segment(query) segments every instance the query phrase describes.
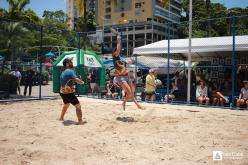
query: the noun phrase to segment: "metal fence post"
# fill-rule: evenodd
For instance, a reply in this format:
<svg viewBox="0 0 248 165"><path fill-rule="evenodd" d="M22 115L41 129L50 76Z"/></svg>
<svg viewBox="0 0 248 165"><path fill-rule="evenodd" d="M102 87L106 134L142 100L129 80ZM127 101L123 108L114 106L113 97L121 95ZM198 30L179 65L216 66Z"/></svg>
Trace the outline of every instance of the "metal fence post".
<svg viewBox="0 0 248 165"><path fill-rule="evenodd" d="M41 77L43 76L41 76L42 72L42 64L43 50L43 25L41 25L40 30L40 53L39 68L40 73L39 80L39 98L41 101L41 97L43 97L41 95L41 91L42 81Z"/></svg>
<svg viewBox="0 0 248 165"><path fill-rule="evenodd" d="M191 100L191 53L192 49L191 51L192 39L192 0L190 0L189 7L189 43L188 58L188 75L187 90L187 104L190 104Z"/></svg>
<svg viewBox="0 0 248 165"><path fill-rule="evenodd" d="M236 22L236 17L234 16L231 18L232 22L232 40L233 44L232 47L233 45L232 54L232 102L231 107L234 108L235 94L235 83L236 67L236 58L235 58L236 56L235 43L236 27L235 28Z"/></svg>
<svg viewBox="0 0 248 165"><path fill-rule="evenodd" d="M81 38L80 40L81 35L79 34L82 34L78 32L77 35L78 41L78 45L77 60L77 67L76 71L77 75L80 75L79 69L80 65L80 52ZM79 94L79 89L77 84L76 86L76 90L78 97L80 93Z"/></svg>
<svg viewBox="0 0 248 165"><path fill-rule="evenodd" d="M168 26L168 51L167 66L167 87L166 85L167 89L167 95L169 95L170 85L170 24L169 22L167 28Z"/></svg>
<svg viewBox="0 0 248 165"><path fill-rule="evenodd" d="M120 32L121 30L120 35L121 39L120 40L120 54L122 57L122 50L123 46L122 48L123 40L123 35L122 28L120 28Z"/></svg>

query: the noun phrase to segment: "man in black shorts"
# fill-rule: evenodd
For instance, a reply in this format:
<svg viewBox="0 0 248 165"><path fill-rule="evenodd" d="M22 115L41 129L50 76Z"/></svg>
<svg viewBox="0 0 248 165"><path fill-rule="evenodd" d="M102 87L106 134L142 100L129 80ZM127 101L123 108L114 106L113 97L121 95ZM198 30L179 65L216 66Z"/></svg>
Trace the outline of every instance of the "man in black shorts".
<svg viewBox="0 0 248 165"><path fill-rule="evenodd" d="M63 108L61 113L60 120L64 120L64 116L70 104L74 105L76 109L76 114L78 118L78 124L81 125L86 123L86 122L82 120L82 115L81 106L77 98L74 93L75 93L75 91L73 87L74 85L74 83L83 84L84 82L78 78L77 77L74 70L73 69L73 64L71 60L71 59L68 58L63 61L63 65L65 69L61 74L60 79L61 88L60 91L60 96L62 97L64 104Z"/></svg>

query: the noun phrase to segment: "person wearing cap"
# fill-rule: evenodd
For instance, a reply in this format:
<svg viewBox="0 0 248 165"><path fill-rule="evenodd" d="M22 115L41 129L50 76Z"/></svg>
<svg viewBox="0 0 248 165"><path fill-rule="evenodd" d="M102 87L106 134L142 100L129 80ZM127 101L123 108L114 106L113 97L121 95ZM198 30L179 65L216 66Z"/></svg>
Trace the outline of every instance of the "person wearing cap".
<svg viewBox="0 0 248 165"><path fill-rule="evenodd" d="M201 105L204 101L207 106L209 104L209 100L210 100L208 96L208 89L206 85L204 80L200 80L198 87L197 85L196 94L196 99L199 103Z"/></svg>
<svg viewBox="0 0 248 165"><path fill-rule="evenodd" d="M60 119L61 120L63 121L64 120L64 116L69 107L70 103L71 104L76 107L76 113L78 120L78 124L81 125L86 123L82 118L82 113L81 106L79 101L75 95L75 91L73 87L74 85L74 83L83 84L84 82L78 78L77 77L75 71L73 70L73 66L72 59L68 58L67 58L63 61L63 65L65 69L61 74L60 79L60 83L61 87L60 91L60 95L62 99L64 104L61 112Z"/></svg>
<svg viewBox="0 0 248 165"><path fill-rule="evenodd" d="M243 81L244 85L244 86L241 90L239 97L237 101L237 108L240 108L241 105L246 105L248 110L248 81Z"/></svg>
<svg viewBox="0 0 248 165"><path fill-rule="evenodd" d="M149 72L149 73L146 77L146 81L145 92L146 94L145 101L155 101L156 97L155 92L156 88L156 84L155 79L156 81L155 75L155 71L154 69L150 69Z"/></svg>

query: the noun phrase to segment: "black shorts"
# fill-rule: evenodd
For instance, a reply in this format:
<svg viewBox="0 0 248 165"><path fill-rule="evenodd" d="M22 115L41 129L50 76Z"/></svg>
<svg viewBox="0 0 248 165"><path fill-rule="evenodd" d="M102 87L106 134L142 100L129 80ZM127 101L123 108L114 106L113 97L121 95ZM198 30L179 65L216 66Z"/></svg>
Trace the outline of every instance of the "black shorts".
<svg viewBox="0 0 248 165"><path fill-rule="evenodd" d="M72 105L76 105L80 102L79 101L75 95L74 93L68 94L64 94L60 93L60 97L61 96L64 103L65 104L71 103Z"/></svg>

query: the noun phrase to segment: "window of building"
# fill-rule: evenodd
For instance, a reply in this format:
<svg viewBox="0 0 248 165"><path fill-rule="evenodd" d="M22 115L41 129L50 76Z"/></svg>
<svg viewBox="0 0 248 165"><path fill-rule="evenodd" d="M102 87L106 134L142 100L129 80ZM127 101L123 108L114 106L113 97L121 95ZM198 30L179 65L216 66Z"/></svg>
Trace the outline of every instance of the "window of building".
<svg viewBox="0 0 248 165"><path fill-rule="evenodd" d="M128 27L128 31L132 31L133 29L132 25L131 27Z"/></svg>
<svg viewBox="0 0 248 165"><path fill-rule="evenodd" d="M147 39L152 39L152 33L147 33L146 36Z"/></svg>
<svg viewBox="0 0 248 165"><path fill-rule="evenodd" d="M106 13L110 13L111 12L111 8L106 8L105 11Z"/></svg>
<svg viewBox="0 0 248 165"><path fill-rule="evenodd" d="M133 35L128 35L128 40L130 40L128 41L133 40Z"/></svg>
<svg viewBox="0 0 248 165"><path fill-rule="evenodd" d="M106 5L111 5L111 1L106 1Z"/></svg>
<svg viewBox="0 0 248 165"><path fill-rule="evenodd" d="M144 26L137 26L136 25L135 30L144 30Z"/></svg>
<svg viewBox="0 0 248 165"><path fill-rule="evenodd" d="M147 21L152 21L152 18L147 18Z"/></svg>
<svg viewBox="0 0 248 165"><path fill-rule="evenodd" d="M142 4L140 3L135 3L135 8L141 8Z"/></svg>
<svg viewBox="0 0 248 165"><path fill-rule="evenodd" d="M111 19L111 15L105 15L105 19Z"/></svg>
<svg viewBox="0 0 248 165"><path fill-rule="evenodd" d="M136 9L135 12L136 17L137 16L141 16L142 15L142 11L140 9Z"/></svg>
<svg viewBox="0 0 248 165"><path fill-rule="evenodd" d="M146 28L148 29L152 29L152 25L147 25Z"/></svg>
<svg viewBox="0 0 248 165"><path fill-rule="evenodd" d="M118 0L120 1L116 1L118 2L114 8L114 11L117 12L127 11L131 11L132 7L132 0Z"/></svg>

